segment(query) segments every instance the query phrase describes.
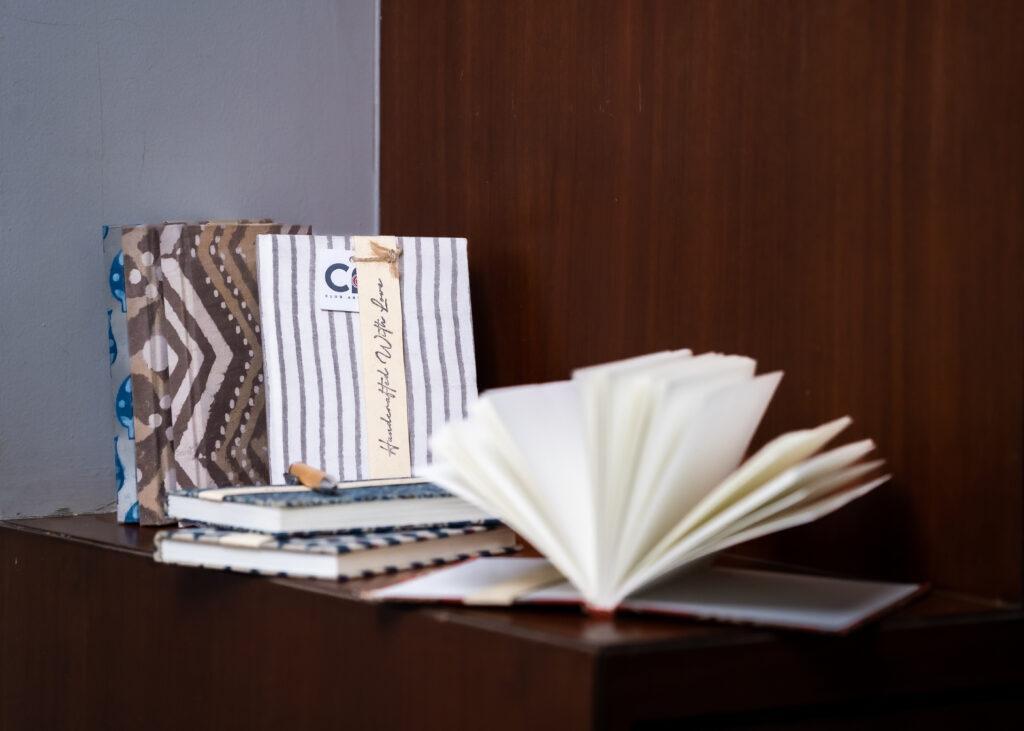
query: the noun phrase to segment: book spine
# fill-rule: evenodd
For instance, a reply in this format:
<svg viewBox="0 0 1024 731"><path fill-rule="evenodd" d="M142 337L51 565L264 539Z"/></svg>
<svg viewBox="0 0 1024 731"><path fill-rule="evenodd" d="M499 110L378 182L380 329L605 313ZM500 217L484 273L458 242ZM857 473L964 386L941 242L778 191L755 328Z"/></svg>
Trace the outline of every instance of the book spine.
<svg viewBox="0 0 1024 731"><path fill-rule="evenodd" d="M130 359L138 501L140 523L152 525L168 523L164 507L165 494L176 486L173 466L167 337L162 298L163 282L159 264L161 248L169 245L169 240L180 235L183 224L166 224L159 226L123 227L121 241L124 259L125 288L127 311L127 330Z"/></svg>
<svg viewBox="0 0 1024 731"><path fill-rule="evenodd" d="M124 258L119 227L104 226L102 231L104 264L107 277L107 304L106 308L109 355L111 397L113 402L113 434L114 470L116 485L116 517L120 523L138 523L139 519L135 463L133 409L127 329L127 310L125 289Z"/></svg>

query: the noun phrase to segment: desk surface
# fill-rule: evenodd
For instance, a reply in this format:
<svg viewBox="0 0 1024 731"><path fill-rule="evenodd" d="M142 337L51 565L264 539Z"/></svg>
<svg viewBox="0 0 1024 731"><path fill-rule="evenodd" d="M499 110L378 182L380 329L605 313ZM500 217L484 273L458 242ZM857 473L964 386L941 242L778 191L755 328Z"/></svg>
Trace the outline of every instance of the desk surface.
<svg viewBox="0 0 1024 731"><path fill-rule="evenodd" d="M10 696L21 666L52 679L52 662L26 639L47 632L62 665L68 663L68 646L82 649L81 663L113 666L104 684L86 676L67 680L67 691L82 710L102 688L143 721L153 722L138 699L150 687L133 673L118 673L118 664L164 667L169 675L211 681L235 694L209 717L261 725L303 719L312 724L342 712L373 725L402 724L440 712L457 726L481 715L496 715L493 724L615 727L685 718L732 718L740 725L771 712L791 727L815 707L814 726L869 708L881 718L905 713L907 702L919 713L954 702L957 708L1005 707L1009 690L1024 682L1017 658L1024 647L1021 612L937 591L847 638L823 637L652 617L593 618L568 608L475 609L376 605L357 600L356 591L394 577L347 583L254 577L160 565L151 560L154 530L118 525L105 515L0 522L5 627L4 656L7 719L0 710L0 721L39 720L40 707L28 705L32 690ZM261 712L255 699L282 683L289 696ZM195 696L190 684L162 681L161 700L166 691ZM325 680L333 675L347 678L344 691ZM85 622L77 636L69 612ZM236 667L220 653L247 660ZM346 647L336 657L326 647ZM97 638L93 622L105 625ZM329 695L316 701L315 688ZM292 674L303 668L305 682Z"/></svg>
<svg viewBox="0 0 1024 731"><path fill-rule="evenodd" d="M614 619L592 618L573 608L558 608L475 609L460 607L391 607L395 611L412 611L441 616L448 622L463 623L498 632L527 633L533 641L570 644L593 652L669 643L688 645L728 644L771 641L787 634L759 629L667 618L622 616ZM117 524L112 514L59 518L43 518L0 522L3 526L150 558L153 554L155 529ZM931 591L922 598L899 610L880 623L881 630L942 624L955 617L959 621L973 617L983 617L1009 610L994 603L940 591ZM397 578L390 576L366 580L339 582L310 579L245 577L255 581L264 581L298 590L334 596L344 601L359 601L358 594L366 589L402 580L412 574L406 572Z"/></svg>

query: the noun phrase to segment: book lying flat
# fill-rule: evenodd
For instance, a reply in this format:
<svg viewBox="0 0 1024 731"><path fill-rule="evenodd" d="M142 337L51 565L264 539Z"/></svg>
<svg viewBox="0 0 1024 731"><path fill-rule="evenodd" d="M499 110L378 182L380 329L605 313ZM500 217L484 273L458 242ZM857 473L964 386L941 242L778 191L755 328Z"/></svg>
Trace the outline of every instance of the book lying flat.
<svg viewBox="0 0 1024 731"><path fill-rule="evenodd" d="M925 589L921 585L852 580L770 571L704 566L643 589L619 605L618 612L653 614L828 633L845 633L910 600ZM365 599L427 603L463 603L477 606L538 605L585 605L583 596L543 558L481 558L364 593Z"/></svg>
<svg viewBox="0 0 1024 731"><path fill-rule="evenodd" d="M380 530L387 527L453 524L488 520L492 516L433 484L417 479L347 482L345 488L330 492L323 492L300 486L262 486L194 489L175 492L168 496L168 514L174 519L200 522L223 527L277 534L332 532L352 530Z"/></svg>
<svg viewBox="0 0 1024 731"><path fill-rule="evenodd" d="M276 537L257 533L235 532L214 528L196 528L162 531L156 537L155 561L165 563L269 575L345 580L443 564L476 556L502 555L518 550L513 532L498 524L354 535L327 535L311 537Z"/></svg>
<svg viewBox="0 0 1024 731"><path fill-rule="evenodd" d="M875 448L869 439L821 452L851 421L844 417L815 428L787 433L771 441L743 463L746 451L779 382L782 373L755 375L756 363L750 358L712 353L697 356L685 351L666 352L578 370L569 381L496 389L485 394L470 408L467 420L447 424L432 440L436 461L425 473L437 484L501 519L550 560L596 610L608 611L670 573L731 546L821 518L864 495L887 480L880 460L860 461Z"/></svg>

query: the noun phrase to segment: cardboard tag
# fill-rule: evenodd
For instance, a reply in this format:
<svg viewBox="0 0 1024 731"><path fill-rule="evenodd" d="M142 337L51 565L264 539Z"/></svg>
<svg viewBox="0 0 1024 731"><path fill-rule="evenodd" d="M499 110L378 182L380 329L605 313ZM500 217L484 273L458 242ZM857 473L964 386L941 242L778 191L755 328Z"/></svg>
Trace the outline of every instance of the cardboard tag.
<svg viewBox="0 0 1024 731"><path fill-rule="evenodd" d="M338 249L317 249L316 254L316 291L317 307L325 310L355 312L359 311L358 281L355 264L351 261L353 251Z"/></svg>
<svg viewBox="0 0 1024 731"><path fill-rule="evenodd" d="M369 475L373 479L411 476L407 406L407 388L404 360L404 338L400 282L397 275L398 267L386 260L382 253L398 252L398 238L389 236L362 237L356 235L352 240L359 271L359 305L362 383L368 451Z"/></svg>

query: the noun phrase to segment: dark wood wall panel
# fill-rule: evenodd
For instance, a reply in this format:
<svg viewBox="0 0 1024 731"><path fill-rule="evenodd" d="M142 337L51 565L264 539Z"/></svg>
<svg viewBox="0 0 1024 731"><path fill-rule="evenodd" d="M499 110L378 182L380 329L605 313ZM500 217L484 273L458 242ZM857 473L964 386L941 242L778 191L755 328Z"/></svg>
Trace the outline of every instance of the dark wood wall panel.
<svg viewBox="0 0 1024 731"><path fill-rule="evenodd" d="M1022 382L1024 378L1024 245L1024 2L500 2L384 0L382 35L381 212L384 233L468 235L481 386L485 387L565 377L572 367L677 346L752 354L767 368L787 371L760 438L848 413L857 419L854 435L874 436L896 475L892 485L831 519L760 544L758 550L802 562L887 576L925 578L964 592L1018 601L1022 582Z"/></svg>

